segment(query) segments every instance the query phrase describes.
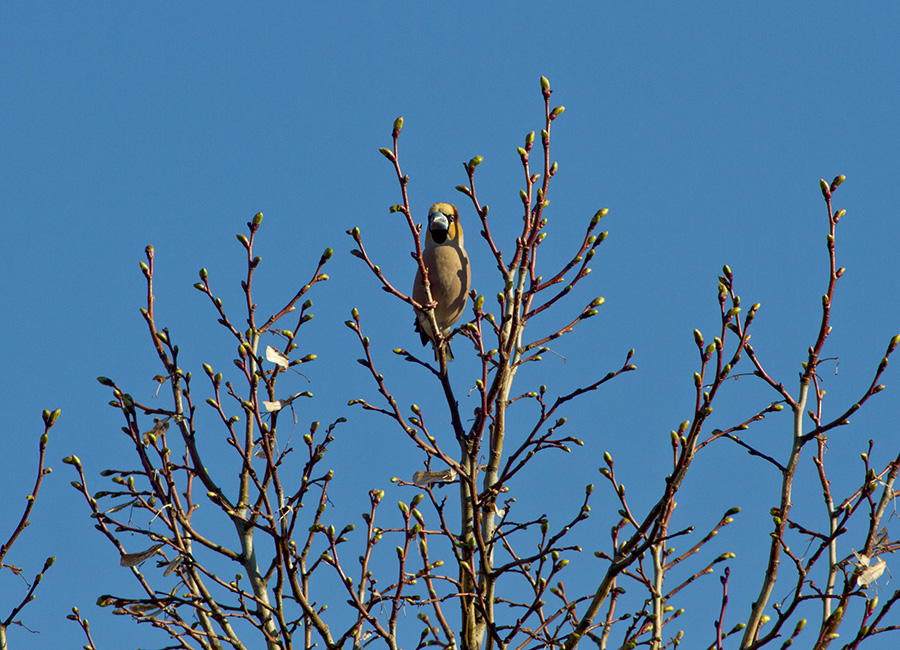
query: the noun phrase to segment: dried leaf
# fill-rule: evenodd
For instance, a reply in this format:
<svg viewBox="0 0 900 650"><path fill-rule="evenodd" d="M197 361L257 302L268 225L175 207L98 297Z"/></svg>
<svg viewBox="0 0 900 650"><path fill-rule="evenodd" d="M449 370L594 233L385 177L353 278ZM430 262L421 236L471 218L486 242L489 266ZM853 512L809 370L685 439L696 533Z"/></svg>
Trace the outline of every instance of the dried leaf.
<svg viewBox="0 0 900 650"><path fill-rule="evenodd" d="M867 587L878 579L884 572L887 566L886 562L879 558L875 563L862 570L857 577L857 584L862 587Z"/></svg>
<svg viewBox="0 0 900 650"><path fill-rule="evenodd" d="M152 443L151 436L154 438L168 430L170 417L163 420L159 418L154 418L154 425L152 429L146 432L142 433L142 439L145 445Z"/></svg>
<svg viewBox="0 0 900 650"><path fill-rule="evenodd" d="M130 613L139 615L152 616L163 610L159 605L152 603L132 603L125 605L124 609Z"/></svg>
<svg viewBox="0 0 900 650"><path fill-rule="evenodd" d="M166 577L170 575L177 570L183 561L183 556L179 555L168 563L166 570L164 572L163 576Z"/></svg>
<svg viewBox="0 0 900 650"><path fill-rule="evenodd" d="M275 402L263 401L262 403L267 412L273 412L278 411L285 407L290 405L295 399L302 395L301 393L292 395L290 398L274 401Z"/></svg>
<svg viewBox="0 0 900 650"><path fill-rule="evenodd" d="M112 507L107 510L103 511L103 515L114 513L123 510L123 509L132 505L138 500L134 499L131 500Z"/></svg>
<svg viewBox="0 0 900 650"><path fill-rule="evenodd" d="M456 472L453 468L436 472L420 470L414 473L413 478L413 482L417 485L429 485L440 482L453 482L456 478Z"/></svg>
<svg viewBox="0 0 900 650"><path fill-rule="evenodd" d="M266 346L266 360L284 368L288 368L290 364L288 357L270 346Z"/></svg>
<svg viewBox="0 0 900 650"><path fill-rule="evenodd" d="M164 544L159 543L142 552L123 555L120 561L121 566L126 567L133 567L145 561L154 555Z"/></svg>
<svg viewBox="0 0 900 650"><path fill-rule="evenodd" d="M160 389L164 383L168 380L168 377L164 377L160 375L158 375L153 378L154 381L158 382L158 386L156 391L153 397L157 397Z"/></svg>

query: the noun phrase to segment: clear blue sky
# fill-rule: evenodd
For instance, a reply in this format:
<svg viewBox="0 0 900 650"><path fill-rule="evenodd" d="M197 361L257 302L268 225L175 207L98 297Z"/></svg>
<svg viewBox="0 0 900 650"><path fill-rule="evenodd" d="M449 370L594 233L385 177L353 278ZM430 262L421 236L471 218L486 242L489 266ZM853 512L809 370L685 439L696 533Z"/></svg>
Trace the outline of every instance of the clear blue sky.
<svg viewBox="0 0 900 650"><path fill-rule="evenodd" d="M515 148L541 124L540 74L548 76L565 113L554 125L554 157L561 167L551 194L548 265L572 255L565 238L581 232L597 208L609 207L608 236L588 284L558 316L574 314L596 294L607 298L599 315L518 380L521 393L545 382L558 395L616 369L631 346L639 369L569 410L569 426L588 445L571 455L546 456L548 479L535 475L521 487L521 504L538 484L538 512L570 518L585 483L597 483L593 516L582 534L586 552L606 547L615 505L597 470L607 449L638 508L656 498L670 458L669 431L690 416L696 355L691 329L711 334L717 319L716 286L722 263L730 264L745 304L762 303L752 341L772 373L791 385L815 333L826 276L826 215L817 180L847 174L835 203L849 211L838 232L839 263L849 269L838 286L834 333L824 356L840 357L839 374L824 376L833 415L861 394L890 337L900 331L896 186L900 171L898 6L839 3L444 3L267 4L264 10L238 3L39 3L7 1L0 6L0 163L3 368L0 536L4 538L32 479L43 408L63 410L50 442L51 467L30 528L8 559L33 575L48 554L59 558L22 618L37 634L12 630L12 648L76 647L78 629L63 618L74 604L90 619L100 647L162 646L165 640L93 606L98 594L135 588L112 547L97 533L69 482L76 476L59 458L79 454L97 491L100 470L131 464L120 421L95 377L105 374L148 401L160 370L140 315L144 282L137 265L147 243L157 248L157 310L183 351L182 367L198 372L203 361L227 372L235 347L193 285L202 266L231 305L238 305L241 249L233 237L257 211L266 214L259 239L261 311L271 311L308 279L323 248L334 247L329 282L313 294L316 317L300 350L320 355L306 372L316 399L300 411L301 422L349 417L334 446L336 518L356 522L370 487L387 488L390 501L410 497L389 485L391 475L411 476L421 459L390 423L344 405L352 397L376 399L343 320L357 306L402 404L440 405L420 389L425 380L390 354L391 347L418 347L409 310L384 294L349 251L348 227L359 226L374 257L402 289L411 284L414 270L404 225L387 207L400 201L396 183L377 147L389 145L393 118L406 116L401 148L414 208L424 220L428 205L441 199L461 205L476 289L492 297L500 287L468 205L453 188L465 181L461 162L482 154L479 187L499 232L509 235L518 221L521 172ZM707 557L733 549L734 621L745 619L749 593L757 591L777 479L770 469L724 441L702 454L681 498L675 521L706 529L732 504L746 508L733 529L721 533ZM898 382L894 368L885 376L889 389L829 442L833 459L852 458L874 437L879 465L896 454ZM683 596L691 647L709 646L720 586L712 575ZM733 384L711 424L722 428L740 421L778 397L747 377ZM787 414L762 426L753 441L782 459L789 449ZM5 615L25 584L2 573L0 614ZM819 499L809 457L802 460L800 497ZM467 392L474 363L457 344L459 393ZM835 484L860 481L861 463L850 459ZM812 500L809 525L823 525L823 509ZM211 419L208 440L218 445L224 435Z"/></svg>

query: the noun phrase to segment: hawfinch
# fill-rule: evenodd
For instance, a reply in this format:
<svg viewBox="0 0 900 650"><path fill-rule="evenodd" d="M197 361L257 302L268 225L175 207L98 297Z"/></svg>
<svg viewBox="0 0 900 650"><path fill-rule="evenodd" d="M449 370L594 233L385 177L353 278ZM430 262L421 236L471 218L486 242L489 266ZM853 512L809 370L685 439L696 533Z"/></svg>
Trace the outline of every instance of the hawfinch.
<svg viewBox="0 0 900 650"><path fill-rule="evenodd" d="M456 207L448 203L437 203L430 207L422 260L427 268L432 299L437 303L434 314L443 336L447 336L462 314L466 304L471 278L469 261L463 246L463 232ZM423 346L430 341L435 344L429 318L425 312L416 309L415 330L420 334ZM413 299L422 306L427 303L421 270L416 275L413 291ZM446 348L447 361L454 359L448 342ZM434 347L435 359L438 360L438 349Z"/></svg>

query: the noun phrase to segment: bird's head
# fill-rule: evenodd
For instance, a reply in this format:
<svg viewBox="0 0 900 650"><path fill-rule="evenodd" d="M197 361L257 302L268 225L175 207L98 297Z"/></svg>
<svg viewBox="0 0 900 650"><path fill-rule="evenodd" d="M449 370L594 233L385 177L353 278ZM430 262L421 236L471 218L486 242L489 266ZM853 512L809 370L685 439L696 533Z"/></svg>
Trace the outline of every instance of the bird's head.
<svg viewBox="0 0 900 650"><path fill-rule="evenodd" d="M440 245L453 244L462 247L463 243L463 232L459 220L459 214L457 208L451 204L442 202L432 205L429 211L426 244Z"/></svg>

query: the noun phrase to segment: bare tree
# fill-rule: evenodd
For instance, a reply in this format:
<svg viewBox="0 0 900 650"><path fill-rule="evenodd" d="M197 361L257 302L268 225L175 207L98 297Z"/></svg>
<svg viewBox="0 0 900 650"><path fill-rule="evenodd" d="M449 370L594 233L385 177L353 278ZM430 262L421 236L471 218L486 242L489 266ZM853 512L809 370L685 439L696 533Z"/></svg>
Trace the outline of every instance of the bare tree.
<svg viewBox="0 0 900 650"><path fill-rule="evenodd" d="M241 323L225 310L204 268L196 285L238 347L230 377L204 363L205 405L199 404L193 374L179 367L177 344L154 315L154 254L151 246L141 267L147 284L145 319L173 400L166 409L143 403L104 376L135 452L132 466L102 472L114 485L93 495L79 459L67 459L80 473L76 486L89 504L98 529L116 548L137 582L138 594L103 595L99 602L168 633L177 648L350 646L497 648L575 647L585 639L601 648L666 647L679 645L683 633L671 631L684 609L675 609L684 588L732 558L728 552L711 558L704 547L741 510L729 509L703 535L673 524L676 498L696 456L731 441L776 470L782 479L781 502L772 512L773 526L758 542L770 546L769 562L758 569L763 587L747 614L728 591L729 567L721 574L722 602L711 647L722 648L729 635L742 648L759 648L781 639L783 648L803 633L807 600L821 604L820 622L805 634L812 647L826 648L854 610L852 649L869 637L896 628L887 619L900 591L881 604L867 590L886 566L879 555L897 548L884 522L900 460L870 466L873 444L869 444L859 488L847 495L832 495L826 469L827 436L884 387L879 382L900 337L892 339L868 386L837 418L824 421L817 369L831 328L830 311L842 270L835 262L835 229L845 212L832 208L832 196L845 177L822 183L828 220L828 272L820 326L812 339L795 394L765 370L765 355L748 344L759 303L744 311L730 267L719 277L717 330L710 341L694 330L698 359L688 417L671 435L672 467L648 509L633 508L609 453L601 471L615 501L608 551L595 554L603 564L597 583L585 593L568 593L563 579L567 565L583 556L579 535L591 513L592 484L572 502L561 522L527 514L515 501L515 479L555 450L568 452L583 442L565 432L565 410L622 374L634 371L633 350L622 351L622 363L571 392L559 393L545 385L513 390L521 366L538 363L556 338L572 335L604 302L602 297L572 306L573 288L587 279L590 262L608 233L597 231L606 208L586 219L584 235L572 243L568 263L544 270L539 250L544 241L551 184L558 168L551 155L551 129L565 109L552 106L550 83L541 77L543 112L539 133L530 132L518 150L526 183L520 193L522 229L508 246L497 240L475 182L480 155L463 164L466 183L458 187L478 217L482 245L496 267L496 312L488 311L486 297L473 292L469 319L449 334L438 327L428 268L409 196L410 179L400 166L401 117L394 122L391 147L382 149L399 183L401 202L390 209L404 220L427 299L421 304L384 273L356 227L349 230L358 256L390 300L424 312L437 339L435 363L403 348L393 351L433 383L420 382L415 390L442 395L455 445L441 432L444 415L416 406L401 408L395 380L383 374L358 309L345 324L357 337L374 395L355 398L350 403L394 423L422 467L412 476L394 481L411 494L396 520L382 510L384 491L371 490L360 533L352 523L334 525L327 518L328 491L333 475L324 459L344 417L324 427L313 421L296 450L289 434L293 401L312 396L284 390L277 381L317 357L293 358L301 328L312 316L306 295L329 277L322 272L332 252L326 249L307 282L270 315L257 318L253 272L261 262L254 249L261 213L238 238L247 255ZM725 381L741 372L757 377L773 390L773 401L753 409L726 428L708 429L714 403ZM829 524L823 531L792 518L792 490L799 458L813 448ZM791 413L791 449L786 458L758 447L744 431L787 406ZM197 432L208 429L210 412L240 468L234 480L208 460L215 446ZM450 372L444 339L453 338L479 361L476 376L459 379ZM462 417L460 387L473 385L474 418ZM788 598L772 603L773 588L779 580L792 588ZM516 402L534 404L534 418L510 411ZM689 549L676 556L669 542L676 537L690 540ZM674 566L692 566L686 579L667 579ZM212 503L216 516L196 517L199 502ZM393 563L384 561L382 550L388 539L396 544ZM126 548L124 535L146 538L138 549ZM728 629L725 620L746 619ZM457 483L458 498L445 489Z"/></svg>
<svg viewBox="0 0 900 650"><path fill-rule="evenodd" d="M44 431L39 441L38 464L32 489L26 496L26 504L9 537L0 547L0 572L4 573L4 569L18 577L22 576L23 569L15 565L6 563L7 555L19 537L30 524L30 519L45 475L51 472L51 468L45 467L46 450L49 440L49 432L59 418L60 408L53 411L44 410L42 415L44 426ZM25 606L35 598L35 593L46 572L55 563L55 557L47 557L42 568L29 583L25 580L25 592L22 598L0 622L0 650L7 650L8 646L7 630L12 625L27 627L17 618ZM11 491L4 489L4 497L11 498ZM11 592L10 586L4 586L3 590L6 594Z"/></svg>

